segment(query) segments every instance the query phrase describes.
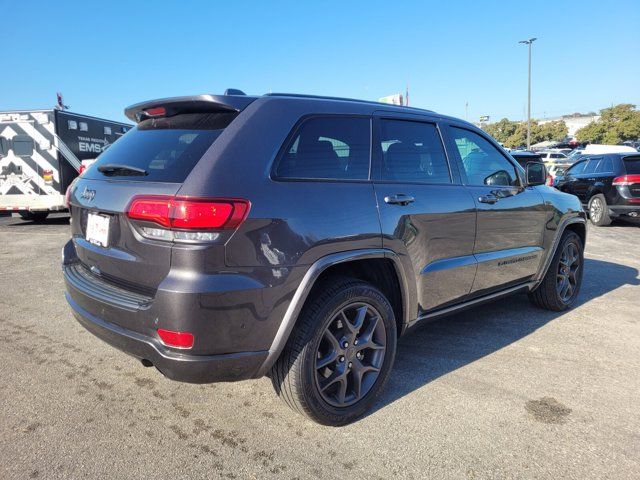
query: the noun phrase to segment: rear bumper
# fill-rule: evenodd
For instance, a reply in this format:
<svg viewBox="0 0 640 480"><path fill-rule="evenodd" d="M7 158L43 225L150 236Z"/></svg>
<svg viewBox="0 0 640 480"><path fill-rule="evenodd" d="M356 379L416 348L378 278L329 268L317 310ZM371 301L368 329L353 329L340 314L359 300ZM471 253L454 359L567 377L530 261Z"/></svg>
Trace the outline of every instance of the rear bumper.
<svg viewBox="0 0 640 480"><path fill-rule="evenodd" d="M244 352L219 355L188 355L167 348L155 339L102 320L83 309L76 303L70 294L66 292L66 298L73 311L75 317L81 325L94 335L116 348L139 359L149 361L162 373L169 378L178 381L193 383L205 383L242 380L254 377L257 371L268 355L268 351L250 352Z"/></svg>
<svg viewBox="0 0 640 480"><path fill-rule="evenodd" d="M626 205L609 205L608 207L611 213L616 216L625 215L640 216L640 203L636 204Z"/></svg>

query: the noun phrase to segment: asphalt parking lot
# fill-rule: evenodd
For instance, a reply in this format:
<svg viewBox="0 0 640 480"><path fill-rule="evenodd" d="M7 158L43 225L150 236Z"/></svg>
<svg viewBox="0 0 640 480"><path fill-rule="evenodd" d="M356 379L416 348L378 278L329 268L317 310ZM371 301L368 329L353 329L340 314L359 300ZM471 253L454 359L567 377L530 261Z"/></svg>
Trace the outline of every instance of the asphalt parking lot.
<svg viewBox="0 0 640 480"><path fill-rule="evenodd" d="M269 379L203 386L175 383L94 338L76 323L65 304L59 266L60 249L68 237L67 217L56 216L43 225L14 218L0 218L0 465L0 478L287 478L640 478L640 253L640 227L625 224L589 229L584 280L577 308L560 315L535 309L523 294L433 323L401 340L396 365L385 395L373 413L353 425L339 429L318 426L291 412L275 397Z"/></svg>

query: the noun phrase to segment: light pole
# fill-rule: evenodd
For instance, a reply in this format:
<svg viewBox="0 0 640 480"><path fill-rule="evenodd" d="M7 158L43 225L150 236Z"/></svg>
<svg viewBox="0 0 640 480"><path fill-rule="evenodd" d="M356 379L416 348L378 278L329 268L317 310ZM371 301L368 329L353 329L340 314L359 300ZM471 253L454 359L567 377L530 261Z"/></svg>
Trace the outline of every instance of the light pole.
<svg viewBox="0 0 640 480"><path fill-rule="evenodd" d="M534 37L527 40L519 41L520 44L528 44L528 99L527 122L527 150L531 149L530 148L531 140L531 57L532 43L538 39Z"/></svg>

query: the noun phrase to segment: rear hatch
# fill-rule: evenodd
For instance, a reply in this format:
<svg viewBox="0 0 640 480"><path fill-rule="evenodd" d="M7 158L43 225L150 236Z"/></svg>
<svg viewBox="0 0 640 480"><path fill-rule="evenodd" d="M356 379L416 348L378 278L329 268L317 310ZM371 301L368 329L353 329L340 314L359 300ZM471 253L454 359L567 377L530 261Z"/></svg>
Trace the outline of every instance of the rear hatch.
<svg viewBox="0 0 640 480"><path fill-rule="evenodd" d="M154 108L157 118L138 114L141 122L100 155L94 164L77 179L70 194L73 238L81 265L87 272L128 289L151 295L170 271L172 242L153 235L162 231L156 223L144 220L136 221L126 216L134 197L169 199L176 195L187 176L223 131L237 117L238 111L214 109L214 111L174 112L169 117L164 109Z"/></svg>
<svg viewBox="0 0 640 480"><path fill-rule="evenodd" d="M623 160L626 175L624 177L624 182L622 182L618 179L613 180L620 184L624 183L628 190L629 197L640 198L640 155L635 156L626 156Z"/></svg>

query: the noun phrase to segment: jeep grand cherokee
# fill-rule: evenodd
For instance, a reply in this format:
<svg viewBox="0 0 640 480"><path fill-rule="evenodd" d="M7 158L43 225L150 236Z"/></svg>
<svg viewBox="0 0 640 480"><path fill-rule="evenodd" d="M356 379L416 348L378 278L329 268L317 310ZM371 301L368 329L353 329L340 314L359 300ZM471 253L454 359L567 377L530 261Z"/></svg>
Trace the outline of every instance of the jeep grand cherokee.
<svg viewBox="0 0 640 480"><path fill-rule="evenodd" d="M585 217L578 198L545 186L544 165L535 162L522 169L491 137L467 122L424 110L363 101L284 94L246 96L235 90L226 94L163 99L133 105L124 112L138 125L102 154L68 191L73 235L62 251L66 297L78 321L93 334L175 380L197 383L242 380L269 375L279 396L295 410L323 424L343 425L361 416L379 396L392 368L398 337L421 323L523 290L541 308L562 312L574 304L582 282Z"/></svg>

